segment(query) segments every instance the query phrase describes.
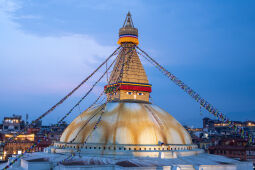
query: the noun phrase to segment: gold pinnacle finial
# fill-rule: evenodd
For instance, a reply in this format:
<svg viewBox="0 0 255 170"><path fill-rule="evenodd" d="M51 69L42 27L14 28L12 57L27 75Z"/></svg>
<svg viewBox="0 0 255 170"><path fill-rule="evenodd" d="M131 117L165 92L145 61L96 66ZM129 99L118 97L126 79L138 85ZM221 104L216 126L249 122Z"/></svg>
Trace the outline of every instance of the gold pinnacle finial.
<svg viewBox="0 0 255 170"><path fill-rule="evenodd" d="M139 44L138 37L138 29L136 28L134 28L133 20L132 19L131 14L129 11L127 14L122 28L120 28L119 33L119 37L118 44L126 43L129 42L134 44L137 45Z"/></svg>
<svg viewBox="0 0 255 170"><path fill-rule="evenodd" d="M131 14L129 11L126 16L126 18L124 22L123 27L132 27L133 28L134 27L132 19Z"/></svg>

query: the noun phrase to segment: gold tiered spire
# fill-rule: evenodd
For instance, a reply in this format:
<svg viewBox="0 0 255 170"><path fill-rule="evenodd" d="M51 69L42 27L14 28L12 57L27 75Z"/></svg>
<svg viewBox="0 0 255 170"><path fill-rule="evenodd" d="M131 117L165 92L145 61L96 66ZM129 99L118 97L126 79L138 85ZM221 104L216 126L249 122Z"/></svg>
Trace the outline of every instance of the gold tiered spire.
<svg viewBox="0 0 255 170"><path fill-rule="evenodd" d="M120 80L118 81L125 82L132 82L137 83L148 84L149 82L146 73L140 60L138 55L137 54L135 49L130 49L133 47L125 47L128 49L123 49L127 51L123 51L122 50L122 54L119 55L113 70L111 76L110 80L111 80L110 84L115 83L116 83L117 80L119 76L120 76ZM124 61L124 68L123 66L122 77L121 74L121 70L122 64ZM123 53L128 53L127 55L123 54Z"/></svg>
<svg viewBox="0 0 255 170"><path fill-rule="evenodd" d="M128 13L122 28L120 28L119 33L119 38L118 43L122 46L122 50L118 56L116 63L113 70L111 74L109 85L104 88L109 98L109 94L115 100L133 100L140 101L149 102L149 94L151 91L151 85L150 85L146 74L142 64L136 51L135 46L138 45L138 29L134 27L130 12Z"/></svg>

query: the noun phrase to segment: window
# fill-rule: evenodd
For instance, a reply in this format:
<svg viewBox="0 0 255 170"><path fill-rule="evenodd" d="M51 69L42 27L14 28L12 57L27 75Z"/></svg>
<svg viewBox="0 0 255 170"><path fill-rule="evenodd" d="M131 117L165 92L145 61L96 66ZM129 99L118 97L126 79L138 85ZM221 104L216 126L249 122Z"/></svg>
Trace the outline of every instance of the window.
<svg viewBox="0 0 255 170"><path fill-rule="evenodd" d="M132 95L132 92L127 92L128 95Z"/></svg>
<svg viewBox="0 0 255 170"><path fill-rule="evenodd" d="M138 95L143 95L143 93L139 92Z"/></svg>

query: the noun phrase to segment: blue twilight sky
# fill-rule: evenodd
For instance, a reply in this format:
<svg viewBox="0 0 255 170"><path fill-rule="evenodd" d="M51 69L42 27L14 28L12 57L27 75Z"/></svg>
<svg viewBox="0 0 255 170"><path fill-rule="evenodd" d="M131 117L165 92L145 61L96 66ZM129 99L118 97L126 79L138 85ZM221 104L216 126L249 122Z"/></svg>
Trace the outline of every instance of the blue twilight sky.
<svg viewBox="0 0 255 170"><path fill-rule="evenodd" d="M146 51L166 68L198 92L205 98L233 120L255 120L255 1L215 0L200 0L194 1L186 0L159 0L155 1L147 0L140 1L98 0L0 0L0 121L5 116L28 113L30 120L35 119L65 95L91 72L117 47L118 29L122 26L126 13L130 10L133 17L134 24L139 30L140 47ZM203 116L210 116L204 109L200 115L199 104L181 90L147 62L143 61L150 82L153 86L152 92L153 102L167 111L183 124L191 126L201 126ZM54 123L72 107L93 83L94 79L81 89L72 97L48 116L43 119L44 124ZM100 93L105 80L94 90L92 95L77 108L67 120L69 122L88 106L96 96Z"/></svg>

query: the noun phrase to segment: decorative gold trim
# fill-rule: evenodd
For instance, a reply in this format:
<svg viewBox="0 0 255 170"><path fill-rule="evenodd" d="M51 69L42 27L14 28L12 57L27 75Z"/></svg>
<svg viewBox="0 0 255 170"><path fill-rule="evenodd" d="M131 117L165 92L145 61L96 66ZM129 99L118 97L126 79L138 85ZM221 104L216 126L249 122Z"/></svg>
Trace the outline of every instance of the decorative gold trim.
<svg viewBox="0 0 255 170"><path fill-rule="evenodd" d="M123 37L119 38L119 39L117 43L121 45L123 43L130 42L135 44L138 45L139 43L138 39L133 37Z"/></svg>

